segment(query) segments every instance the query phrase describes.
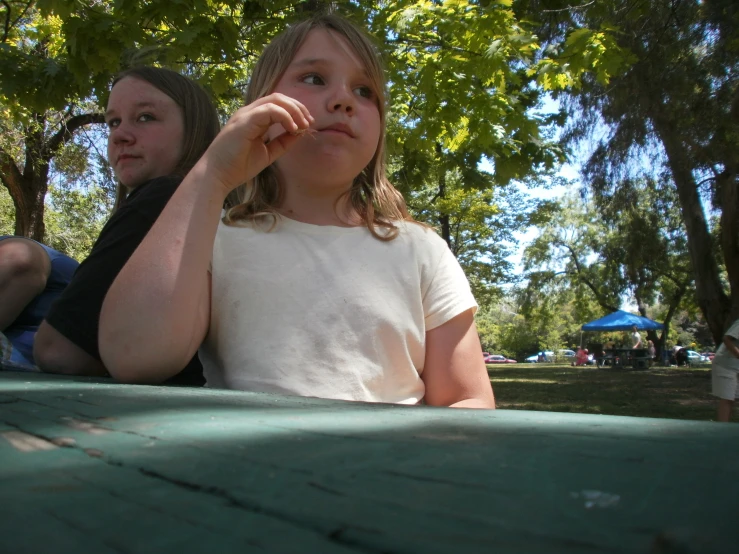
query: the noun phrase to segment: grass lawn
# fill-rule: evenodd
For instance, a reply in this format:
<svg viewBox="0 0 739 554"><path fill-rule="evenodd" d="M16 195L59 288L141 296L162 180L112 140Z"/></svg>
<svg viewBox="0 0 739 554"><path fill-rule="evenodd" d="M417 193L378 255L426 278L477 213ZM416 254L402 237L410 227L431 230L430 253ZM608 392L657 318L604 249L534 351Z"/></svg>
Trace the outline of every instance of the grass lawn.
<svg viewBox="0 0 739 554"><path fill-rule="evenodd" d="M488 371L495 394L497 406L504 409L538 410L700 420L715 420L716 399L710 395L710 366L703 368L673 368L657 367L647 370L627 370L599 369L593 366L580 367L552 364L514 364L508 365L487 365Z"/></svg>

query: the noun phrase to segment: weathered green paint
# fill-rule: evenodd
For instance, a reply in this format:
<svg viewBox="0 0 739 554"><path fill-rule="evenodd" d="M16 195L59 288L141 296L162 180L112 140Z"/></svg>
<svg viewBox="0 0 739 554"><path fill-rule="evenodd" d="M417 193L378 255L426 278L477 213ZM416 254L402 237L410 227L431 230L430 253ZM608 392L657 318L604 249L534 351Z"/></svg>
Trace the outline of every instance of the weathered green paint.
<svg viewBox="0 0 739 554"><path fill-rule="evenodd" d="M217 390L117 385L110 381L0 372L0 552L118 553L283 552L553 553L564 552L724 553L736 551L739 493L739 426L713 423L524 411L480 411L364 404Z"/></svg>

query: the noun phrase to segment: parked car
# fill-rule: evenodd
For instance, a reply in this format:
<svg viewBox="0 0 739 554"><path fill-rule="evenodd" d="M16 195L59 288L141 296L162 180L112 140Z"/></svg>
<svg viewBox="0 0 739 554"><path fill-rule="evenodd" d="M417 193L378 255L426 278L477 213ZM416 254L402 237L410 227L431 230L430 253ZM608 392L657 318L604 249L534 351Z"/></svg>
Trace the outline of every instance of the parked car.
<svg viewBox="0 0 739 554"><path fill-rule="evenodd" d="M544 351L545 362L553 362L556 360L570 362L574 359L576 355L575 351L568 349L561 349L556 351L556 355L554 351ZM525 361L529 363L537 363L539 360L539 353L533 355L526 358Z"/></svg>
<svg viewBox="0 0 739 554"><path fill-rule="evenodd" d="M690 365L697 363L705 363L710 361L709 358L692 350L687 350L688 361Z"/></svg>
<svg viewBox="0 0 739 554"><path fill-rule="evenodd" d="M557 351L557 357L564 358L575 358L576 356L576 352L572 350L566 349L562 349Z"/></svg>
<svg viewBox="0 0 739 554"><path fill-rule="evenodd" d="M514 363L517 363L517 360L509 359L504 356L500 355L496 355L492 354L494 355L489 355L484 358L485 363L488 364Z"/></svg>
<svg viewBox="0 0 739 554"><path fill-rule="evenodd" d="M701 355L706 357L710 361L712 361L715 356L715 354L714 352L706 351L704 352L702 352Z"/></svg>
<svg viewBox="0 0 739 554"><path fill-rule="evenodd" d="M539 360L539 352L528 357L523 361L530 363L537 363ZM545 351L543 352L545 359L545 361L550 362L554 360L554 351Z"/></svg>

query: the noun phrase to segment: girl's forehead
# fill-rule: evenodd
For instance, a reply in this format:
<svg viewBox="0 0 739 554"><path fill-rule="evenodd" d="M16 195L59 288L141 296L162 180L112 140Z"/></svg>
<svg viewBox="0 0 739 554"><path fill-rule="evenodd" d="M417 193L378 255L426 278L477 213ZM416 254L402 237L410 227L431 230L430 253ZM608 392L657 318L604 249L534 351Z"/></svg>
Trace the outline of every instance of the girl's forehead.
<svg viewBox="0 0 739 554"><path fill-rule="evenodd" d="M165 109L173 107L178 107L173 99L153 85L144 80L129 76L122 79L114 85L109 96L108 105L108 111L118 108L123 108L133 106L148 105Z"/></svg>
<svg viewBox="0 0 739 554"><path fill-rule="evenodd" d="M308 34L296 53L290 65L295 66L316 64L322 62L326 63L342 60L347 62L366 72L365 64L346 38L334 31L327 29L313 29Z"/></svg>

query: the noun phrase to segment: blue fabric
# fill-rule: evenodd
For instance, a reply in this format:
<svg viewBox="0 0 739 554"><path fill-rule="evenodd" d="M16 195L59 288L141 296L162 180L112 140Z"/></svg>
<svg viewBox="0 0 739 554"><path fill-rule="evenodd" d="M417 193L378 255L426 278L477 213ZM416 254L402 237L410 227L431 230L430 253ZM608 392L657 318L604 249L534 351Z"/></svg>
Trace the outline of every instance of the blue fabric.
<svg viewBox="0 0 739 554"><path fill-rule="evenodd" d="M636 315L620 310L596 320L583 325L582 331L610 331L629 330L635 326L639 329L644 330L654 330L663 329L664 325L648 318Z"/></svg>
<svg viewBox="0 0 739 554"><path fill-rule="evenodd" d="M13 345L13 355L17 363L28 363L33 365L33 342L39 326L49 310L53 302L69 284L76 269L79 264L70 257L47 246L37 242L47 253L51 262L51 271L45 289L28 304L15 320L4 332L7 337ZM22 238L24 237L0 236L0 241L9 238Z"/></svg>
<svg viewBox="0 0 739 554"><path fill-rule="evenodd" d="M16 349L13 346L9 339L0 331L0 369L14 371L39 371L37 367L34 365L33 360L29 360Z"/></svg>

